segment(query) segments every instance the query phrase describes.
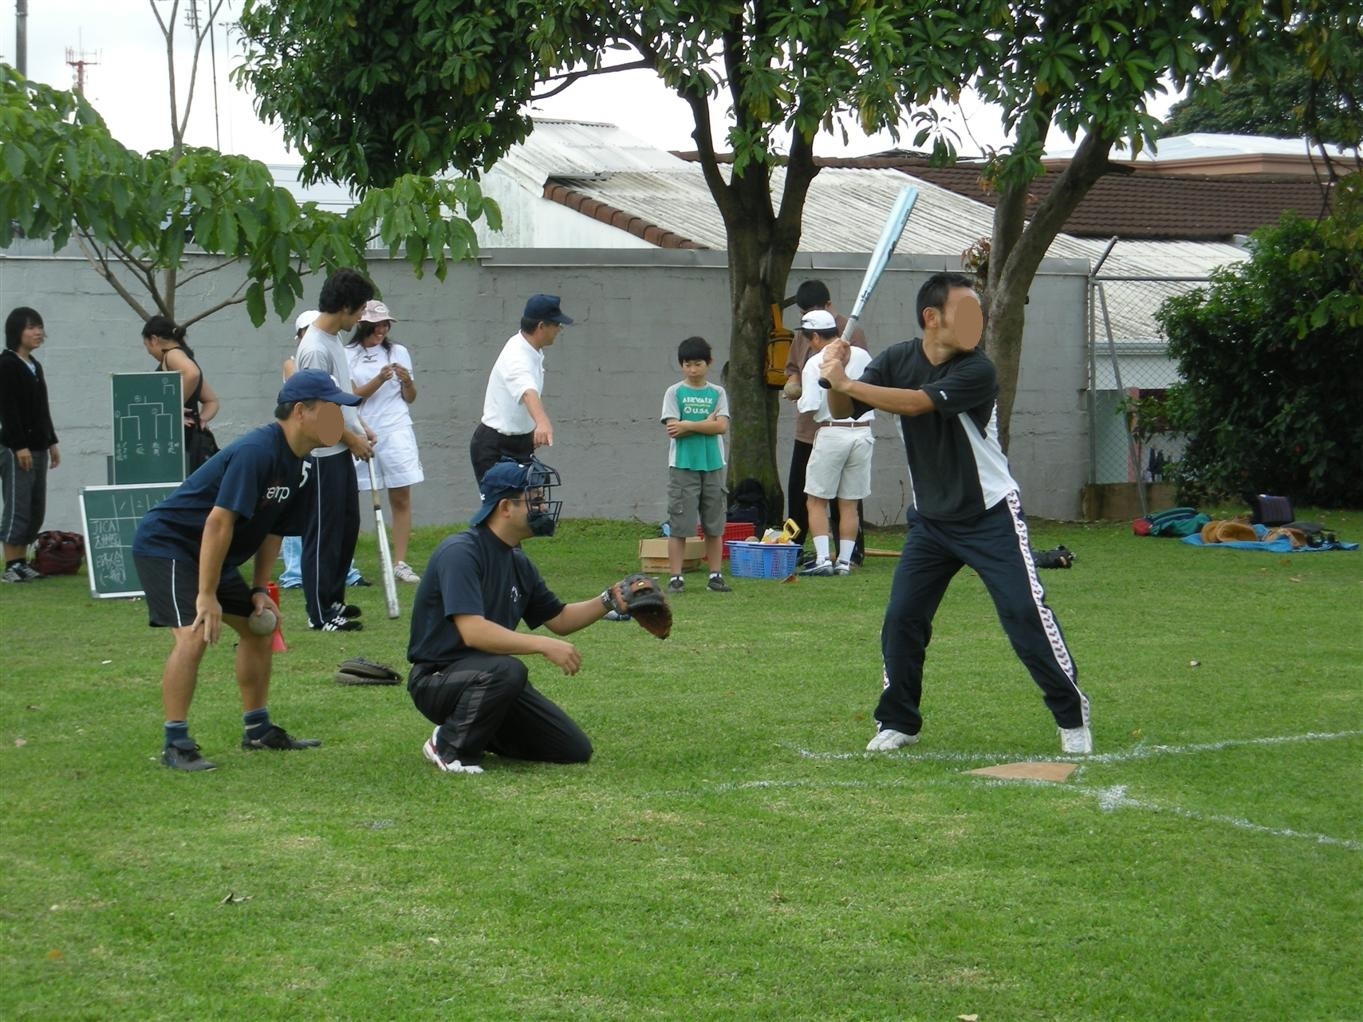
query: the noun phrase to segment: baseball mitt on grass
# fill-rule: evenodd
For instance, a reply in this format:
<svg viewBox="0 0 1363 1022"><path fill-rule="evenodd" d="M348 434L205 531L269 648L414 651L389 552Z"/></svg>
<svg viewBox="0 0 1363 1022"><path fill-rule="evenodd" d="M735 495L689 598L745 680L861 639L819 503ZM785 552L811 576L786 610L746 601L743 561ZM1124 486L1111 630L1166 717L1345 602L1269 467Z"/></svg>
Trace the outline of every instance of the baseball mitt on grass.
<svg viewBox="0 0 1363 1022"><path fill-rule="evenodd" d="M400 682L400 675L390 667L372 661L362 657L353 657L340 664L335 679L338 684L347 685L394 685Z"/></svg>
<svg viewBox="0 0 1363 1022"><path fill-rule="evenodd" d="M665 639L669 636L672 624L672 613L665 597L654 579L640 572L629 576L613 587L619 609L628 614L646 630L660 639Z"/></svg>

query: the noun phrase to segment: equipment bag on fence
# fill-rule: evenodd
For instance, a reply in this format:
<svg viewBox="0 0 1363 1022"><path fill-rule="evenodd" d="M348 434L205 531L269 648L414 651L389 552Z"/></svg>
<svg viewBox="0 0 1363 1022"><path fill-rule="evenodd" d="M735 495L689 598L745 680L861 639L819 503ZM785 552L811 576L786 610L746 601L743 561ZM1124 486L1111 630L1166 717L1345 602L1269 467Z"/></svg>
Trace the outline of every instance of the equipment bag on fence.
<svg viewBox="0 0 1363 1022"><path fill-rule="evenodd" d="M45 575L76 574L80 569L84 553L84 539L79 533L52 531L46 531L38 534L35 543L35 553L31 564L35 570Z"/></svg>

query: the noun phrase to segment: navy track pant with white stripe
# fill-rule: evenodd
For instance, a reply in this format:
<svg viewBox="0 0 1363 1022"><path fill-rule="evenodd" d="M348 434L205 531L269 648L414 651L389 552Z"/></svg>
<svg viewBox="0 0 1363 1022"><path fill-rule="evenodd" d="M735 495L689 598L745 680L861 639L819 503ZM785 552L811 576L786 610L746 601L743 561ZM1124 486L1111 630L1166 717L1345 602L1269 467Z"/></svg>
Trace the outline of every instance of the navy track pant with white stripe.
<svg viewBox="0 0 1363 1022"><path fill-rule="evenodd" d="M355 552L360 524L358 493L354 461L348 452L325 456L309 456L313 474L311 490L303 499L309 502L308 522L303 537L303 552L300 566L307 613L311 626L318 629L335 614L335 605L344 603L346 578Z"/></svg>
<svg viewBox="0 0 1363 1022"><path fill-rule="evenodd" d="M1088 723L1088 701L1077 685L1077 673L1059 625L1048 605L1032 559L1026 523L1016 492L972 521L951 522L924 518L910 510L908 534L893 580L882 631L884 687L874 716L881 727L916 735L923 725L920 707L924 659L932 632L932 621L949 583L963 565L977 571L994 602L1000 620L1018 656L1033 677L1060 728L1073 728Z"/></svg>

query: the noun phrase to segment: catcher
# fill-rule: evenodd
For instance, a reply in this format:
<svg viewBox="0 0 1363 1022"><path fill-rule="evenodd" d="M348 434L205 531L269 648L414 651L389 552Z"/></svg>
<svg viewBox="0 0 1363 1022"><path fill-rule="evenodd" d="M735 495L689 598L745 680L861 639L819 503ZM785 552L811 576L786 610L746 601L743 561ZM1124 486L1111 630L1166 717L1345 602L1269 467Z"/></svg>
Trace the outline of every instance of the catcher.
<svg viewBox="0 0 1363 1022"><path fill-rule="evenodd" d="M562 502L550 499L551 489L561 483L557 471L533 459L524 464L505 458L486 472L480 485L482 503L465 532L446 538L433 554L417 588L411 619L408 690L418 710L436 726L423 747L424 757L443 773L481 773L486 751L508 758L557 763L586 763L593 754L590 739L563 710L529 684L529 670L520 657L538 653L568 676L576 674L582 664L580 651L562 638L604 618L609 610L629 614L663 638L670 627L670 612L652 580L635 575L580 603L564 604L548 587L520 545L525 538L553 535ZM532 630L528 633L515 630L521 620ZM542 624L554 635L535 634Z"/></svg>

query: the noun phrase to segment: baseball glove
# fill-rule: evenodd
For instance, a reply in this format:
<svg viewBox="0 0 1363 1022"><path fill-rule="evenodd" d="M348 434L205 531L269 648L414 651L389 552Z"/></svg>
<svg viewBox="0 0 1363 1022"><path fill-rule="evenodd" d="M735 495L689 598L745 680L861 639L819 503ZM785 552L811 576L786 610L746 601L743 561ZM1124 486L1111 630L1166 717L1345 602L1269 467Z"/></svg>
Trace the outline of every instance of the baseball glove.
<svg viewBox="0 0 1363 1022"><path fill-rule="evenodd" d="M390 667L372 661L362 657L353 657L340 664L334 680L339 684L346 685L397 685L401 679L399 674Z"/></svg>
<svg viewBox="0 0 1363 1022"><path fill-rule="evenodd" d="M640 572L629 576L613 587L619 609L631 617L650 633L662 640L669 636L672 624L672 613L665 597L654 579Z"/></svg>

